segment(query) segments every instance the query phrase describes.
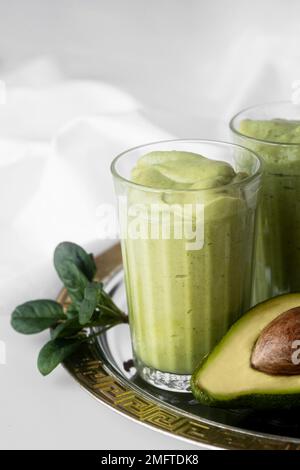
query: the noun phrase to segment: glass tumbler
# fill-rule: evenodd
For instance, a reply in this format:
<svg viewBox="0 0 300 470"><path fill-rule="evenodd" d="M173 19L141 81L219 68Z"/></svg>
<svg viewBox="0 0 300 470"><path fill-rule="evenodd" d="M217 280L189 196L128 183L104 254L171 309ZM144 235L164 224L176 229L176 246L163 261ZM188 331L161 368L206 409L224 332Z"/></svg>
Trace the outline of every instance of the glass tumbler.
<svg viewBox="0 0 300 470"><path fill-rule="evenodd" d="M237 114L230 122L230 126L235 142L255 151L263 160L262 196L258 211L257 234L257 240L255 249L254 288L253 303L258 303L274 296L286 293L300 291L300 105L296 105L289 102L275 102L252 107L244 110Z"/></svg>
<svg viewBox="0 0 300 470"><path fill-rule="evenodd" d="M254 152L233 144L200 140L174 140L154 143L131 149L116 157L111 166L118 201L121 242L133 351L136 368L142 378L153 385L167 390L188 391L191 374L204 357L222 337L228 329L250 306L252 274L252 257L257 199L260 185L261 167L260 161ZM236 172L247 173L242 179L237 178L229 184L212 189L191 190L157 189L134 183L130 178L131 171L140 157L149 152L173 150L197 153L213 160L219 160L229 163Z"/></svg>

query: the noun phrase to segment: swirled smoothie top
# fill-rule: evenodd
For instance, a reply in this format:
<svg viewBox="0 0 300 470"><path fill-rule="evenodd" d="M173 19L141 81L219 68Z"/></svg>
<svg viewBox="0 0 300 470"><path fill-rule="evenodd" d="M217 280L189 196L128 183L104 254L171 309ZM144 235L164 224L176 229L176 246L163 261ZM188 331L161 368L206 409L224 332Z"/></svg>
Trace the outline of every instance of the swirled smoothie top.
<svg viewBox="0 0 300 470"><path fill-rule="evenodd" d="M264 120L256 120L246 119L240 122L239 130L243 135L254 138L252 142L248 141L247 145L263 157L265 166L265 171L271 174L280 176L285 175L299 175L300 173L300 121L280 119ZM289 148L288 144L299 144L299 145L291 145Z"/></svg>
<svg viewBox="0 0 300 470"><path fill-rule="evenodd" d="M236 173L230 164L222 161L212 160L195 153L180 151L153 151L142 156L138 161L131 174L131 178L133 182L149 187L160 189L186 190L195 189L211 189L226 185L234 181L242 179L249 175L245 173Z"/></svg>
<svg viewBox="0 0 300 470"><path fill-rule="evenodd" d="M281 119L263 120L256 120L246 119L240 122L240 132L246 136L265 141L269 142L282 143L287 143L285 144L294 143L300 143L300 121L292 120Z"/></svg>

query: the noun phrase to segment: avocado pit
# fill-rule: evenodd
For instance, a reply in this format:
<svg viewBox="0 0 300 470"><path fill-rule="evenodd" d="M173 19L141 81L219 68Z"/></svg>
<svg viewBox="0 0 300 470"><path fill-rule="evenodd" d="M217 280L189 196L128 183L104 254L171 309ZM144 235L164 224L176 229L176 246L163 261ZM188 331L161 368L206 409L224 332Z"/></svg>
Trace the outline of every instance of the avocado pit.
<svg viewBox="0 0 300 470"><path fill-rule="evenodd" d="M268 324L263 329L254 346L251 356L251 367L261 372L273 375L300 375L300 363L297 364L295 352L300 349L300 341L297 346L296 342L300 340L300 306L285 311Z"/></svg>

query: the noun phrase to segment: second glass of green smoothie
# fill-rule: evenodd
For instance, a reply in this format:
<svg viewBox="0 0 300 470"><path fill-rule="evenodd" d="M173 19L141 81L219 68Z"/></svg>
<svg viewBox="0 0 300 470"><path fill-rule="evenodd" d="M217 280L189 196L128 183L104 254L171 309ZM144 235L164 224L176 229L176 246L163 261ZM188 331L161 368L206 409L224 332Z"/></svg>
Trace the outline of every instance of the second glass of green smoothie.
<svg viewBox="0 0 300 470"><path fill-rule="evenodd" d="M252 256L257 198L260 185L261 168L260 161L255 153L237 145L211 141L189 140L179 140L153 143L129 150L116 158L111 166L118 198L122 250L130 325L135 363L138 372L143 379L155 386L170 390L185 391L189 389L190 375L202 359L208 354L229 328L250 306L252 274Z"/></svg>
<svg viewBox="0 0 300 470"><path fill-rule="evenodd" d="M244 110L237 114L231 121L230 126L234 136L235 142L255 151L263 160L263 174L261 203L258 212L258 231L255 252L254 288L253 303L258 303L274 296L286 293L300 291L300 106L289 102L275 102L252 107Z"/></svg>

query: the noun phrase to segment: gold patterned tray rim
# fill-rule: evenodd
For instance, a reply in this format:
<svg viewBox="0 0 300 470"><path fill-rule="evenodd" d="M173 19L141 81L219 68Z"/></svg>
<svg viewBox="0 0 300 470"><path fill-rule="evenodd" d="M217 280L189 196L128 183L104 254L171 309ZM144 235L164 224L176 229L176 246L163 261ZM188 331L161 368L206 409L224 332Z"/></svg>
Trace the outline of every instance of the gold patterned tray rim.
<svg viewBox="0 0 300 470"><path fill-rule="evenodd" d="M96 399L118 413L145 426L197 446L214 449L300 450L300 439L250 431L212 421L160 402L149 394L121 376L100 358L98 347L92 344L84 344L81 349L70 358L64 362L63 366L80 385L86 391ZM120 245L116 244L101 254L96 258L97 270L97 278L106 283L121 268L122 264ZM62 290L58 297L58 301L65 305L68 301L66 291Z"/></svg>

